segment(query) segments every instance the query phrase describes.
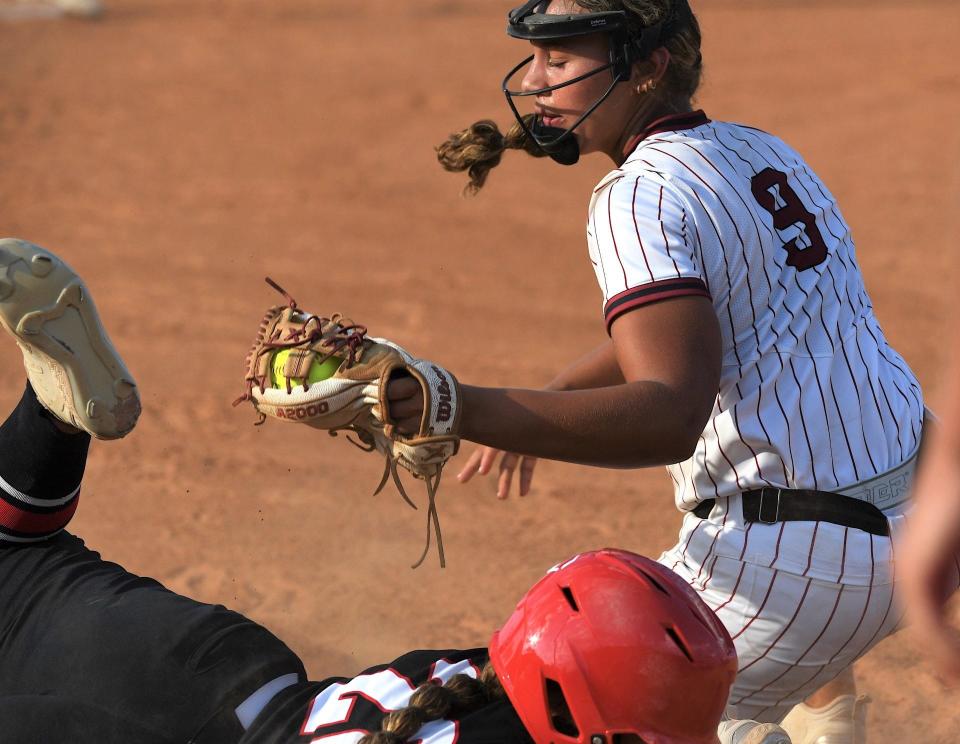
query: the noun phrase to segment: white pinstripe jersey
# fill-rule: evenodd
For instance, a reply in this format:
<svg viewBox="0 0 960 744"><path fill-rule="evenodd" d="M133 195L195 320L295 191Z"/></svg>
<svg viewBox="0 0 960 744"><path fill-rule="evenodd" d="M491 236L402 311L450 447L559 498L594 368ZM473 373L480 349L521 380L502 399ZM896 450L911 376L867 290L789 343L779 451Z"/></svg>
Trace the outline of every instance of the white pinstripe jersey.
<svg viewBox="0 0 960 744"><path fill-rule="evenodd" d="M607 328L622 314L642 305L676 296L699 295L710 297L720 322L723 355L720 388L710 417L691 459L669 467L679 509L690 510L700 501L767 485L837 491L903 463L918 447L923 414L920 386L900 355L889 346L875 317L856 261L851 234L832 195L798 154L779 139L750 127L711 121L700 111L657 120L641 135L624 163L601 180L591 200L587 229L590 256L603 294Z"/></svg>

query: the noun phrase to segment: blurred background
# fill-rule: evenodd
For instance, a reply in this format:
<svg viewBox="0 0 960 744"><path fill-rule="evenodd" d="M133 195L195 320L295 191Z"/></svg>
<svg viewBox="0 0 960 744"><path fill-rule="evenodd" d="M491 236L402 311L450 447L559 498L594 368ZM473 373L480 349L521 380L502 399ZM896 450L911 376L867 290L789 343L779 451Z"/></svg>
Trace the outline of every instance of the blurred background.
<svg viewBox="0 0 960 744"><path fill-rule="evenodd" d="M23 237L55 250L84 275L145 396L142 423L129 439L93 447L81 508L71 528L106 557L203 601L224 603L265 624L300 653L314 677L349 674L413 648L483 645L529 585L551 564L580 550L612 544L655 556L674 542L680 523L664 471L610 471L541 462L529 498L496 502L493 482L455 483L462 456L449 465L439 503L449 567L441 572L433 555L414 573L409 568L424 544L426 514L408 509L390 488L371 498L383 463L324 433L274 422L256 428L253 409L229 405L242 391L243 359L264 309L281 298L262 281L268 273L311 311L343 312L476 385L537 386L604 337L599 294L586 253L584 226L589 194L610 163L595 156L570 169L509 152L478 198L461 197L465 178L441 171L432 149L449 134L481 118L511 121L498 84L527 48L503 34L508 3L490 0L103 0L105 7L64 0L60 5L0 0L0 235ZM698 102L712 118L738 121L774 132L799 149L837 197L853 233L874 307L890 340L917 372L935 408L944 366L944 311L954 305L960 183L960 80L956 42L960 35L960 5L953 0L693 0L703 28L706 77ZM960 718L960 697L942 692L907 632L885 642L858 666L862 690L872 696L872 741L954 742ZM13 406L25 379L13 342L0 345L0 410Z"/></svg>

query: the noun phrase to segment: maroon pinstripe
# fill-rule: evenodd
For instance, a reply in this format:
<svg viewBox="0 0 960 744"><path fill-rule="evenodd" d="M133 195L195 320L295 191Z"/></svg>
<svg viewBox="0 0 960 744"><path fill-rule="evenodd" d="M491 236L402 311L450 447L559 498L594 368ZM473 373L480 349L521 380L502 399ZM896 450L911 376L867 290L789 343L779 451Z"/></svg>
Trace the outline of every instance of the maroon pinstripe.
<svg viewBox="0 0 960 744"><path fill-rule="evenodd" d="M720 528L716 530L712 541L705 558L700 561L701 565L696 577L693 583L699 580L706 563L710 558L712 556L717 544L717 540L726 525L727 517L729 509L729 504L725 502L722 504L723 508L723 516ZM706 581L703 585L706 586Z"/></svg>
<svg viewBox="0 0 960 744"><path fill-rule="evenodd" d="M800 656L797 660L797 664L805 658L819 641L830 626L834 617L844 590L844 586L840 585L832 610L826 622L817 636ZM784 677L787 673L794 670L797 666L787 666L783 672L755 692L760 692L774 684ZM798 686L797 690L792 691L778 700L778 704L789 698L793 694L800 688Z"/></svg>
<svg viewBox="0 0 960 744"><path fill-rule="evenodd" d="M742 490L746 487L740 485L740 477L733 463L725 453L721 444L720 443L720 437L716 425L716 420L714 417L711 421L717 438L718 449L730 467L733 472L739 488Z"/></svg>
<svg viewBox="0 0 960 744"><path fill-rule="evenodd" d="M633 195L632 216L636 234L643 259L648 272L650 275L650 282L654 281L654 276L649 263L646 252L637 222L636 211L636 193L640 180L639 176L634 183Z"/></svg>
<svg viewBox="0 0 960 744"><path fill-rule="evenodd" d="M736 595L746 566L746 563L741 563L739 572L733 588L727 600L720 604L712 607L713 611L719 615L720 611L725 608Z"/></svg>
<svg viewBox="0 0 960 744"><path fill-rule="evenodd" d="M679 565L685 558L687 550L693 537L699 529L704 522L700 522L702 523L697 524L688 537L682 553L680 559L673 565L672 570L676 570L677 565Z"/></svg>
<svg viewBox="0 0 960 744"><path fill-rule="evenodd" d="M808 579L804 590L796 607L794 614L789 621L783 628L780 633L761 655L755 658L754 660L738 669L738 674L742 674L746 670L765 657L777 644L783 637L793 624L799 614L807 595L812 581ZM775 582L776 578L781 572L775 570L775 575L771 583L763 603L757 613L744 628L733 637L735 639L744 633L760 615ZM739 700L731 701L731 704L738 704L743 698Z"/></svg>
<svg viewBox="0 0 960 744"><path fill-rule="evenodd" d="M828 663L832 663L849 645L859 630L865 618L870 605L874 584L875 569L876 563L874 549L874 536L870 535L869 540L870 548L871 570L867 594L861 615L849 637L838 649Z"/></svg>
<svg viewBox="0 0 960 744"><path fill-rule="evenodd" d="M807 576L810 570L817 537L821 523L817 520L814 524L814 531L811 540L810 548L808 552L807 565L802 575Z"/></svg>
<svg viewBox="0 0 960 744"><path fill-rule="evenodd" d="M660 221L661 231L664 241L666 252L673 262L678 278L682 276L678 265L670 250L669 241L667 237L665 228L662 219L663 191L663 185L660 186L658 209L658 214L657 219Z"/></svg>
<svg viewBox="0 0 960 744"><path fill-rule="evenodd" d="M603 253L598 251L598 256L600 260L600 270L603 277L604 285L604 294L605 296L609 294L609 290L606 278L606 273L604 264L603 259ZM596 223L596 219L594 218L594 231L596 234L597 227Z"/></svg>
<svg viewBox="0 0 960 744"><path fill-rule="evenodd" d="M613 222L611 214L611 202L612 188L608 190L607 209L611 237L616 255L621 268L625 287L629 286L627 279L626 271L619 253L619 249L617 245L615 232L613 226ZM653 278L651 273L651 280Z"/></svg>

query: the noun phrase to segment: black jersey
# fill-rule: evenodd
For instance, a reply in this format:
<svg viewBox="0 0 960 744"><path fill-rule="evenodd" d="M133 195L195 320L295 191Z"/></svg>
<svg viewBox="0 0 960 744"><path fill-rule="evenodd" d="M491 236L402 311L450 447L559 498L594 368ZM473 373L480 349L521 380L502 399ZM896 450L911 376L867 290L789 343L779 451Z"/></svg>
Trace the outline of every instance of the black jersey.
<svg viewBox="0 0 960 744"><path fill-rule="evenodd" d="M406 706L416 687L429 680L444 682L456 674L465 673L476 677L488 660L487 649L466 650L422 650L409 652L391 663L370 668L353 678L332 678L317 682L304 682L284 689L255 720L240 744L307 744L314 741L329 744L354 744L366 733L379 730L385 713ZM504 699L456 719L428 722L412 740L425 744L533 744L510 702Z"/></svg>

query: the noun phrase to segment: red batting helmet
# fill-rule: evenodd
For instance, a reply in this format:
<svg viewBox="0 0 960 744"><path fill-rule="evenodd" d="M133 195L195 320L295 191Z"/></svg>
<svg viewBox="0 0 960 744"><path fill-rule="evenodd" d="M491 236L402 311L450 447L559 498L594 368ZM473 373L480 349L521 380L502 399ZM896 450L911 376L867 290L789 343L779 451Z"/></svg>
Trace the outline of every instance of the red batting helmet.
<svg viewBox="0 0 960 744"><path fill-rule="evenodd" d="M649 744L712 744L737 668L735 648L724 626L692 589L673 572L652 560L621 550L607 549L578 555L555 567L525 595L503 627L493 635L489 647L490 659L518 715L537 744L612 744L615 734L635 734Z"/></svg>

